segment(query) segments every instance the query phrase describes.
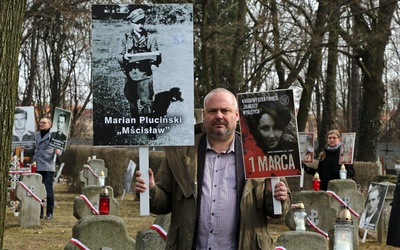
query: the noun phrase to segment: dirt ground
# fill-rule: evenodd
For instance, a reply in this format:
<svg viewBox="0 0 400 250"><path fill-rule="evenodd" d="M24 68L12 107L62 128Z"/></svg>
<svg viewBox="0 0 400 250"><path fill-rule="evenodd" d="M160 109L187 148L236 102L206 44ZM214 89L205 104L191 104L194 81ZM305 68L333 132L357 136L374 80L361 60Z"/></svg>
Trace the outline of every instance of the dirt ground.
<svg viewBox="0 0 400 250"><path fill-rule="evenodd" d="M44 249L64 249L65 245L69 242L72 236L72 228L77 221L73 214L73 200L79 194L71 194L66 192L67 188L65 184L56 184L55 189L55 198L56 202L55 206L54 217L52 220L48 220L42 219L39 226L32 228L23 228L19 227L19 218L14 216L13 211L7 207L5 224L4 249L17 250ZM138 231L145 229L154 223L155 216L139 216L139 202L135 200L133 194L127 194L121 202L121 197L117 198L119 205L119 215L125 222L127 227L128 233L131 238L135 239ZM373 236L367 239L366 243L362 244L360 239L359 249L399 249L397 248L389 247L384 243L377 243ZM275 242L279 235L289 229L284 224L270 224L270 233Z"/></svg>

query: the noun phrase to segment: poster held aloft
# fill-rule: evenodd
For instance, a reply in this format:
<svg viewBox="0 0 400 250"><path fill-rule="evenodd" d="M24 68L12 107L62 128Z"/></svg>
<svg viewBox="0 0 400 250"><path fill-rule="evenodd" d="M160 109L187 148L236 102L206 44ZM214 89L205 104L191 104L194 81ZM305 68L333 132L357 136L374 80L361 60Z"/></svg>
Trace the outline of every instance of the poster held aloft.
<svg viewBox="0 0 400 250"><path fill-rule="evenodd" d="M339 163L342 164L353 164L354 152L355 141L356 133L352 132L353 133L342 133L341 137L340 154Z"/></svg>
<svg viewBox="0 0 400 250"><path fill-rule="evenodd" d="M295 117L293 90L279 90L275 91L252 93L244 93L238 94L238 99L240 115L240 124L243 147L245 174L246 179L251 178L271 178L272 188L279 181L278 177L293 176L301 176L301 166L298 141L297 124ZM281 213L280 202L274 199L274 211L276 215Z"/></svg>
<svg viewBox="0 0 400 250"><path fill-rule="evenodd" d="M312 164L314 159L314 133L312 132L300 132L298 133L299 141L299 147L300 155L302 163Z"/></svg>
<svg viewBox="0 0 400 250"><path fill-rule="evenodd" d="M179 146L190 145L194 144L193 121L194 97L193 50L193 4L145 4L135 5L126 5L96 5L92 6L93 37L92 44L93 106L93 145L98 146L120 145L125 146ZM115 9L115 13L106 13L107 8ZM107 22L108 18L112 18L114 22Z"/></svg>
<svg viewBox="0 0 400 250"><path fill-rule="evenodd" d="M14 120L12 142L12 147L23 146L34 146L35 142L35 114L33 106L23 106L21 107L16 107L14 111ZM20 158L23 159L23 157Z"/></svg>
<svg viewBox="0 0 400 250"><path fill-rule="evenodd" d="M50 131L50 145L63 151L65 151L69 134L71 121L71 112L67 110L57 107L56 106L54 113L53 121L53 125Z"/></svg>
<svg viewBox="0 0 400 250"><path fill-rule="evenodd" d="M297 125L295 117L293 90L279 90L277 91L238 94L238 98L240 113L240 124L242 135L245 171L246 178L264 178L286 176L297 176L301 175L300 165L301 166L298 142Z"/></svg>

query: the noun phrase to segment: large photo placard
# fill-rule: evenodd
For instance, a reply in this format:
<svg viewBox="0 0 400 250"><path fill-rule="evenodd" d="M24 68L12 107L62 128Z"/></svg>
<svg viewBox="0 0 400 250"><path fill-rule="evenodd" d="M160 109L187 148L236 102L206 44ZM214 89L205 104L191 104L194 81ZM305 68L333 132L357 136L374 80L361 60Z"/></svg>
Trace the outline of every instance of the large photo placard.
<svg viewBox="0 0 400 250"><path fill-rule="evenodd" d="M93 27L92 32L92 51L93 99L94 145L124 145L157 146L194 145L194 137L193 115L194 109L193 38L193 9L192 4L174 4L130 5L92 5L92 12Z"/></svg>
<svg viewBox="0 0 400 250"><path fill-rule="evenodd" d="M21 106L15 108L14 115L13 135L12 138L12 147L21 146L33 146L35 143L35 114L33 106Z"/></svg>
<svg viewBox="0 0 400 250"><path fill-rule="evenodd" d="M246 178L258 178L301 175L300 164L301 166L299 151L297 125L295 114L293 92L292 90L278 90L276 91L238 94L238 98L240 113L240 123L243 145L244 161Z"/></svg>

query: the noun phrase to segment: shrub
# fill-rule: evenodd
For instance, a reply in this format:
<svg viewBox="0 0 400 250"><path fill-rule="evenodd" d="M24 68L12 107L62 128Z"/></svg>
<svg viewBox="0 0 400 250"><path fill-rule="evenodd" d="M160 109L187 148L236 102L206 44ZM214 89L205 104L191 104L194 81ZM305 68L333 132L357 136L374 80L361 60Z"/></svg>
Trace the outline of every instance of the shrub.
<svg viewBox="0 0 400 250"><path fill-rule="evenodd" d="M134 161L138 167L139 160L138 147L104 147L84 146L70 145L67 150L61 157L60 161L66 163L61 176L67 180L70 192L81 193L82 184L79 178L79 173L89 157L96 153L97 159L103 159L108 170L108 175L105 183L113 188L115 197L123 193L123 180L130 160ZM366 162L354 162L355 173L354 180L357 183L359 190L365 197L367 193L370 182L379 182L388 181L396 183L396 176L384 176L380 175L382 169L376 163ZM153 170L156 173L165 156L163 151L149 150L149 165ZM286 177L287 181L290 188L293 193L300 191L300 177ZM312 190L312 175L304 174L303 190ZM318 160L308 166L317 168ZM133 189L134 181L132 181L132 185L131 192Z"/></svg>

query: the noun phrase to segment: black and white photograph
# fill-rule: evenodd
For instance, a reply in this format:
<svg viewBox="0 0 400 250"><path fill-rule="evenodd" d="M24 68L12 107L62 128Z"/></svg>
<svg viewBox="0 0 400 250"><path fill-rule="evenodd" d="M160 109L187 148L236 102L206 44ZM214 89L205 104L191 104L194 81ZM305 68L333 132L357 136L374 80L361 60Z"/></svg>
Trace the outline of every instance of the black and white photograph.
<svg viewBox="0 0 400 250"><path fill-rule="evenodd" d="M21 146L33 146L35 143L35 114L33 106L23 106L15 108L14 117L13 133L12 140L12 147Z"/></svg>
<svg viewBox="0 0 400 250"><path fill-rule="evenodd" d="M174 4L130 5L123 4L119 5L92 5L92 42L93 112L94 132L93 140L95 146L106 145L161 146L194 145L194 129L192 115L194 111L193 38L193 9L192 4Z"/></svg>
<svg viewBox="0 0 400 250"><path fill-rule="evenodd" d="M248 93L238 94L238 98L240 114L240 124L242 137L246 176L248 178L255 178L285 176L301 175L300 166L301 165L299 152L297 123L295 115L293 90L277 90L268 92Z"/></svg>
<svg viewBox="0 0 400 250"><path fill-rule="evenodd" d="M376 183L371 183L368 192L364 210L360 217L359 226L360 228L364 228L370 230L375 230L378 223L385 199L388 188L389 186Z"/></svg>
<svg viewBox="0 0 400 250"><path fill-rule="evenodd" d="M54 147L62 150L65 151L66 146L69 133L69 129L71 116L71 112L67 110L62 109L56 106L54 114L52 127L50 130L50 145Z"/></svg>
<svg viewBox="0 0 400 250"><path fill-rule="evenodd" d="M340 150L340 154L339 163L344 164L353 164L354 150L356 133L342 133L341 138Z"/></svg>
<svg viewBox="0 0 400 250"><path fill-rule="evenodd" d="M310 132L299 132L299 145L300 155L302 163L313 163L314 157L314 133Z"/></svg>

